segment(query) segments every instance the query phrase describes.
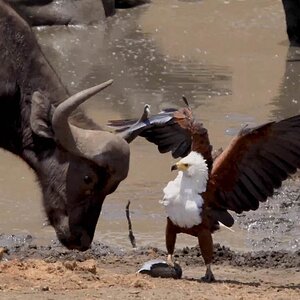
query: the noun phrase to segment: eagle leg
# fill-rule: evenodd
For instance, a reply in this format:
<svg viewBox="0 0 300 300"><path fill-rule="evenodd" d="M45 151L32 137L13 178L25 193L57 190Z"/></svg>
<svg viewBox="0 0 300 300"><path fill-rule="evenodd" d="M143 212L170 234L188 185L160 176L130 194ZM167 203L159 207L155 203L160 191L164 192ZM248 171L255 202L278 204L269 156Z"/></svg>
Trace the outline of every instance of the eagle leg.
<svg viewBox="0 0 300 300"><path fill-rule="evenodd" d="M198 239L200 250L206 266L206 271L205 276L201 278L202 281L207 282L211 282L215 281L214 275L213 274L211 270L211 264L213 256L213 243L212 236L211 232L207 229L202 229L198 235Z"/></svg>
<svg viewBox="0 0 300 300"><path fill-rule="evenodd" d="M174 264L175 262L173 258L174 248L175 250L176 236L177 234L175 229L174 226L169 218L167 218L166 235L166 246L168 254L167 258L167 262L169 265L174 267Z"/></svg>
<svg viewBox="0 0 300 300"><path fill-rule="evenodd" d="M206 271L205 276L204 276L200 279L204 282L210 283L215 281L215 278L211 270L211 266L212 265L208 264L205 266L207 267Z"/></svg>

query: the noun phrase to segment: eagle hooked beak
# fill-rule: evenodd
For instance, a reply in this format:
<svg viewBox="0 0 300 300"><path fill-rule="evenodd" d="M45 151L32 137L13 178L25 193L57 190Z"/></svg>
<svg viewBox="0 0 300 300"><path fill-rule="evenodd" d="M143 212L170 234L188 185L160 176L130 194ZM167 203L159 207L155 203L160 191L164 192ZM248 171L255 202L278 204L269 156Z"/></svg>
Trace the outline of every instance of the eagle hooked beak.
<svg viewBox="0 0 300 300"><path fill-rule="evenodd" d="M177 162L177 163L171 166L171 171L177 170L180 171L186 171L188 169L189 165L181 162Z"/></svg>

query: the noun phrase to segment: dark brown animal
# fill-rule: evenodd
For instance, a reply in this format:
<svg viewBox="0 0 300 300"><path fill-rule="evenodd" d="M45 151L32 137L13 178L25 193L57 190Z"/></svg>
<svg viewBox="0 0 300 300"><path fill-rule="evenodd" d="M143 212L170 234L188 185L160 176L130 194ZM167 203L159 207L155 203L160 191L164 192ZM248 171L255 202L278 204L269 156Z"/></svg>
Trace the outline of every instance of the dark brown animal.
<svg viewBox="0 0 300 300"><path fill-rule="evenodd" d="M78 24L83 25L95 25L105 21L105 17L115 14L115 0L6 0L31 26L63 25L74 25Z"/></svg>
<svg viewBox="0 0 300 300"><path fill-rule="evenodd" d="M287 33L290 43L291 46L298 46L299 48L300 42L300 1L298 0L282 0L283 7L285 12L286 22L286 27Z"/></svg>
<svg viewBox="0 0 300 300"><path fill-rule="evenodd" d="M112 83L111 81L78 93L71 97L53 69L43 54L28 24L8 5L4 1L0 0L0 147L14 154L25 161L35 172L42 190L44 208L50 223L54 228L58 238L66 248L84 250L89 248L93 238L95 229L104 199L108 194L112 193L127 175L129 164L129 148L127 142L113 134L103 131L79 111L73 117L69 117L80 104Z"/></svg>

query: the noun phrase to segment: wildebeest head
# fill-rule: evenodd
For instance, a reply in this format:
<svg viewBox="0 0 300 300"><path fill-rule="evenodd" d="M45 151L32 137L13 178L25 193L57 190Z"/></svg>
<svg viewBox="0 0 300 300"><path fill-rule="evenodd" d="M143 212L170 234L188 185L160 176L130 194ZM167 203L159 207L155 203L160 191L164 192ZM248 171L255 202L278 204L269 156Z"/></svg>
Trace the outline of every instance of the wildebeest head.
<svg viewBox="0 0 300 300"><path fill-rule="evenodd" d="M39 160L40 165L37 172L43 191L45 210L50 223L55 229L57 236L62 243L70 249L86 250L90 247L103 202L106 196L114 191L122 180L127 176L129 165L129 146L125 140L111 133L104 131L83 129L70 124L68 119L71 114L80 104L112 83L112 80L78 93L67 99L55 108L51 106L44 94L35 91L32 97L32 104L30 120L31 130L39 137L45 138L56 144L51 154Z"/></svg>

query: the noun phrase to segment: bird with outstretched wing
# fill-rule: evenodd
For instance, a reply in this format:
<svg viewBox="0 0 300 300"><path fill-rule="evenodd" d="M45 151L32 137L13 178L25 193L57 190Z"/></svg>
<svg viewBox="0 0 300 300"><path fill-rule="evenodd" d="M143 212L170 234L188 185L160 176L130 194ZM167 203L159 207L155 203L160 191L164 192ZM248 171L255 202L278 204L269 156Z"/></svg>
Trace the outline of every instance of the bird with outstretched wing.
<svg viewBox="0 0 300 300"><path fill-rule="evenodd" d="M150 115L150 105L146 104L142 115L140 119L112 120L108 122L108 126L115 128L115 133L123 137L129 143L138 136L144 137L150 142L156 144L160 153L172 152L173 158L184 157L191 151L195 151L201 153L204 157L208 165L209 169L212 167L213 158L212 157L212 147L209 140L207 129L204 128L202 123L194 119L191 109L186 98L183 96L183 100L186 105L187 106L179 109L168 108L155 115Z"/></svg>
<svg viewBox="0 0 300 300"><path fill-rule="evenodd" d="M228 227L232 227L234 220L228 210L240 213L244 211L255 210L259 207L259 203L267 200L289 175L295 173L300 166L300 114L277 122L270 122L253 128L247 127L243 128L222 153L214 161L212 157L212 147L209 141L207 131L202 124L194 119L190 107L186 107L178 110L172 109L165 110L156 115L150 116L149 111L143 120L113 121L109 124L117 128L117 133L124 137L136 134L135 128L139 128L138 135L157 145L160 152L172 152L173 157L184 157L171 168L178 170L178 176L165 187L162 203L167 211L166 242L169 263L174 264L173 257L177 233L185 233L197 237L202 255L206 265L206 273L202 280L210 282L215 279L210 267L213 255L213 248L212 233L219 228L220 223Z"/></svg>

